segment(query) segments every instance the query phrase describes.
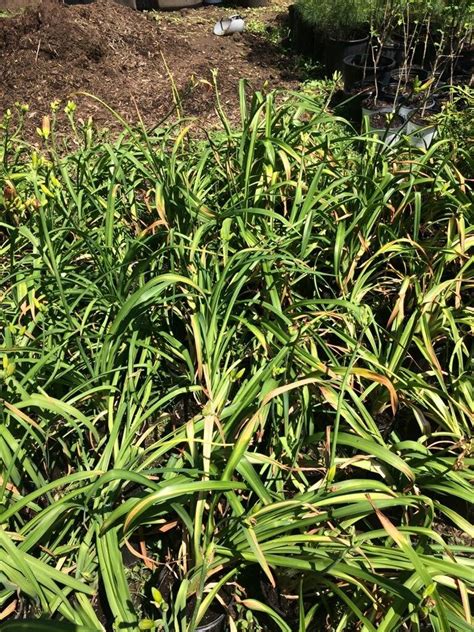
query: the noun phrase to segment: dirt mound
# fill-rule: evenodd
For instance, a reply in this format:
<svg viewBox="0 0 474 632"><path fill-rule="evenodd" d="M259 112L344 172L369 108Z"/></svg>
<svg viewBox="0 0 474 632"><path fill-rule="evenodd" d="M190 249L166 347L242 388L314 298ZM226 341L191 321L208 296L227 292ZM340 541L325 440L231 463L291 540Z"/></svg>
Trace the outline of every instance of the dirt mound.
<svg viewBox="0 0 474 632"><path fill-rule="evenodd" d="M113 57L118 61L117 56L121 54L134 58L141 55L146 56L158 46L157 33L151 33L143 28L144 17L140 14L134 15L126 8L120 5L102 2L72 7L51 0L42 1L39 9L30 11L21 16L5 21L3 25L3 37L0 41L0 47L8 52L15 49L19 52L35 52L35 59L57 59L83 69L89 68L91 63Z"/></svg>
<svg viewBox="0 0 474 632"><path fill-rule="evenodd" d="M0 65L2 69L2 83L0 95L0 113L18 101L29 104L32 129L37 125L40 117L48 113L50 104L55 99L65 100L72 97L79 101L81 116L94 115L99 124L110 123L109 114L94 101L73 95L79 91L94 93L130 120L136 117L136 107L147 124L155 125L172 110L171 83L167 66L182 97L185 113L199 116L203 123L213 121L212 90L208 83L213 68L218 68L223 99L231 109L237 106L236 87L239 77L250 79L251 86L258 89L268 80L274 85L294 86L294 82L286 77L288 62L283 59L280 51L248 34L239 37L219 38L212 35L212 25L222 14L222 9L206 8L185 12L158 20L108 0L100 0L92 4L69 6L54 0L44 0L39 7L14 18L0 20Z"/></svg>
<svg viewBox="0 0 474 632"><path fill-rule="evenodd" d="M45 107L55 98L66 99L79 90L91 92L106 100L126 114L134 97L140 102L143 94L146 110L150 105L150 92L155 82L164 83L163 65L160 50L166 43L160 35L158 27L143 15L115 3L102 1L87 5L68 6L52 0L47 0L36 10L32 10L19 17L1 21L0 53L4 70L3 80L4 92L2 104L8 105L17 100L28 103L42 114L46 113ZM184 46L183 53L189 55Z"/></svg>

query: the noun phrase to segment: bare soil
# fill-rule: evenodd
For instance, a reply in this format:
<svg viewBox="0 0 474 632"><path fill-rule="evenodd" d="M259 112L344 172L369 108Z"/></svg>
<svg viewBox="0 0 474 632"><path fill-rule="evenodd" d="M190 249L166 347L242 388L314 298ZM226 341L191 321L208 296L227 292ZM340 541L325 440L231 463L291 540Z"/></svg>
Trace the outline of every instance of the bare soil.
<svg viewBox="0 0 474 632"><path fill-rule="evenodd" d="M298 82L295 59L280 46L272 45L264 36L248 33L223 37L213 36L212 29L216 21L224 16L238 12L245 17L273 25L285 21L287 10L285 0L279 0L272 7L258 10L237 9L228 6L199 8L170 13L134 11L111 0L100 0L91 4L67 6L58 0L43 0L38 7L12 18L0 19L0 115L17 102L29 104L27 128L33 131L50 111L50 103L59 98L64 106L68 99L76 100L80 117L93 116L99 126L114 127L114 119L104 107L92 99L78 94L82 92L92 93L104 101L129 121L138 119L138 112L147 126L153 127L175 113L172 95L173 81L181 97L184 114L197 117L203 126L213 125L217 121L211 72L216 68L221 101L231 119L238 119L237 85L240 78L248 79L250 89L262 89L266 84L270 87L295 88Z"/></svg>

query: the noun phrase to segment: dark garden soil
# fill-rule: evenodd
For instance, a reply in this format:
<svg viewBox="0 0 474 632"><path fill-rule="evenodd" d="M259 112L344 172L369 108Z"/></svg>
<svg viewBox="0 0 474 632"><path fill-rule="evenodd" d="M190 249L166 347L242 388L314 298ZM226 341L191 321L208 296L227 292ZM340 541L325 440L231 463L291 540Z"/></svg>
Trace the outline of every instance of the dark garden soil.
<svg viewBox="0 0 474 632"><path fill-rule="evenodd" d="M396 129L400 128L403 124L403 118L397 115L393 115L389 120L386 113L375 113L370 119L372 127L376 129L385 129L388 124L389 129Z"/></svg>
<svg viewBox="0 0 474 632"><path fill-rule="evenodd" d="M362 101L362 106L367 109L375 111L376 109L383 108L395 109L393 100L385 99L379 95L377 99L374 95L367 98ZM386 125L386 115L385 118L385 124L382 126L385 127Z"/></svg>
<svg viewBox="0 0 474 632"><path fill-rule="evenodd" d="M214 92L211 82L213 69L217 69L222 104L231 119L238 119L237 85L240 78L247 79L251 90L265 87L295 88L298 79L294 60L279 46L272 45L264 36L247 33L224 37L213 36L212 30L216 20L239 11L244 16L271 25L280 24L287 12L284 0L268 9L250 11L231 7L205 7L170 13L157 12L147 13L137 12L108 0L100 0L91 4L67 6L56 0L43 0L39 6L16 17L0 19L0 115L17 102L29 104L28 129L31 134L49 112L51 102L59 98L63 105L71 98L77 102L80 117L85 118L92 115L100 126L114 126L113 117L98 103L76 93L82 91L94 94L105 101L128 120L137 120L137 109L148 127L156 126L173 111L172 86L171 76L181 96L184 115L198 117L200 125L209 126L217 121L214 105Z"/></svg>

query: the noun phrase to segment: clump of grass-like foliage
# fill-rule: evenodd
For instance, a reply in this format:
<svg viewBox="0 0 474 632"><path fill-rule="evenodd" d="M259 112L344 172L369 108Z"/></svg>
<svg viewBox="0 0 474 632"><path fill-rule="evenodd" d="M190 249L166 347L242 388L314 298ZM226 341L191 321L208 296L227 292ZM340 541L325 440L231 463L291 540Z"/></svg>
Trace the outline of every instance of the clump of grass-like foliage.
<svg viewBox="0 0 474 632"><path fill-rule="evenodd" d="M209 611L223 609L229 630L440 630L470 630L474 567L469 506L472 496L472 321L474 221L468 175L473 161L464 149L457 164L443 138L423 152L402 144L389 149L379 139L358 137L348 124L327 114L309 95L292 96L275 105L275 94L255 94L250 103L241 89L242 123L234 130L223 116L223 131L204 138L186 120L151 133L128 127L116 142L97 137L91 125L74 123L75 145L67 151L60 147L51 124L45 120L41 150L24 145L7 116L3 125L0 159L2 354L0 440L0 612L9 630L80 630L196 630Z"/></svg>

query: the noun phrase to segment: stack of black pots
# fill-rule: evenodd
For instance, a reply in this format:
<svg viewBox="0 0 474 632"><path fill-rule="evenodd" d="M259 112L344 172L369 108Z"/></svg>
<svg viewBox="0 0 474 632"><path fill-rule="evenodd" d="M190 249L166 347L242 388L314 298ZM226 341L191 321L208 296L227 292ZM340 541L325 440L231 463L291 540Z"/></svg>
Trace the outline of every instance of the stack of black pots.
<svg viewBox="0 0 474 632"><path fill-rule="evenodd" d="M441 86L452 83L469 84L472 80L473 58L472 49L466 49L457 61L455 71L432 77L437 51L435 44L429 33L422 32L407 51L403 32L394 32L389 40L381 48L370 39L367 33L361 33L350 40L339 40L329 37L304 21L296 4L289 9L291 40L296 51L320 63L330 77L336 70L342 72L344 88L337 97L338 114L358 123L366 116L376 119L378 114L395 113L391 124L397 129L406 131L407 127L413 130L421 128L424 122L418 114L421 108L424 116L433 112L439 105L433 96L427 97L427 91L415 89L427 82ZM427 136L430 143L434 136L432 134ZM441 89L439 99L444 98Z"/></svg>

